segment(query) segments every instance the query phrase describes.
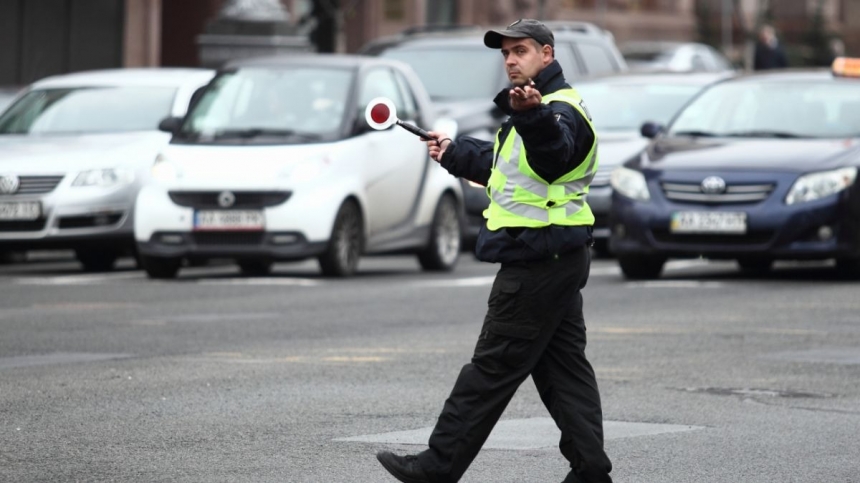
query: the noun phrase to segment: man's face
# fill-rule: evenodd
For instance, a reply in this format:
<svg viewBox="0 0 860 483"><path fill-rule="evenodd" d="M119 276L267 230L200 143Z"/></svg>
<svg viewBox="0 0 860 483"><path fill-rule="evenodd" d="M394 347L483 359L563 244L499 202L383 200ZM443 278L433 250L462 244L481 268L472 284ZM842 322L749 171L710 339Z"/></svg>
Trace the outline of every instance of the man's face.
<svg viewBox="0 0 860 483"><path fill-rule="evenodd" d="M524 86L544 68L552 62L552 47L547 45L541 46L531 38L510 38L504 37L502 41L502 54L505 60L505 67L511 83L516 86Z"/></svg>

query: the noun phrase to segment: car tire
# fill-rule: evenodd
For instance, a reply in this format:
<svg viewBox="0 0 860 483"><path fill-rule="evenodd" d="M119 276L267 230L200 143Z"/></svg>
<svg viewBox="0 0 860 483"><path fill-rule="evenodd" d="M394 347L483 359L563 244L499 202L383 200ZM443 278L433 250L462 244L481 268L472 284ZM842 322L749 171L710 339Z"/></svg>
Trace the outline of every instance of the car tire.
<svg viewBox="0 0 860 483"><path fill-rule="evenodd" d="M141 255L140 259L144 270L149 278L154 279L172 279L176 277L182 262L182 258L176 258L156 257Z"/></svg>
<svg viewBox="0 0 860 483"><path fill-rule="evenodd" d="M274 262L267 260L239 260L237 263L242 274L248 276L264 276L270 274Z"/></svg>
<svg viewBox="0 0 860 483"><path fill-rule="evenodd" d="M329 277L347 277L355 274L363 248L363 222L360 209L355 201L347 200L340 208L336 216L332 233L325 252L317 258L323 275Z"/></svg>
<svg viewBox="0 0 860 483"><path fill-rule="evenodd" d="M645 255L620 255L618 258L618 263L625 278L636 280L651 280L659 278L666 260L662 257Z"/></svg>
<svg viewBox="0 0 860 483"><path fill-rule="evenodd" d="M836 260L836 270L838 275L843 278L853 280L860 279L860 257L855 258L840 258Z"/></svg>
<svg viewBox="0 0 860 483"><path fill-rule="evenodd" d="M418 253L418 260L424 271L451 271L456 266L461 249L462 237L462 221L459 208L453 196L446 194L440 200L435 210L431 230L429 243L425 249Z"/></svg>
<svg viewBox="0 0 860 483"><path fill-rule="evenodd" d="M612 253L609 247L609 239L598 239L594 241L592 248L595 258L603 259L607 259L612 258Z"/></svg>
<svg viewBox="0 0 860 483"><path fill-rule="evenodd" d="M742 258L737 260L738 265L742 271L750 273L766 273L770 271L773 265L773 260L762 258Z"/></svg>
<svg viewBox="0 0 860 483"><path fill-rule="evenodd" d="M89 248L76 250L76 258L83 266L84 271L89 272L104 272L113 270L116 262L119 257L117 253L106 249L93 249Z"/></svg>
<svg viewBox="0 0 860 483"><path fill-rule="evenodd" d="M28 258L26 251L0 251L0 264L11 264L22 263L26 262Z"/></svg>

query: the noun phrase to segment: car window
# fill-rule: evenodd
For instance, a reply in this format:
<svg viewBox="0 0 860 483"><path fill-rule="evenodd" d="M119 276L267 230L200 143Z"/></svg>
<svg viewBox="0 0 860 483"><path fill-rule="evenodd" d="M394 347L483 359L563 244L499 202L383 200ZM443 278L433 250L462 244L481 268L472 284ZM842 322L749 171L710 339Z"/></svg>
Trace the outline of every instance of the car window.
<svg viewBox="0 0 860 483"><path fill-rule="evenodd" d="M243 130L278 130L321 135L337 132L342 124L353 75L350 70L337 68L292 67L288 69L268 68L244 68L220 75L206 89L187 117L182 129L182 133L208 135Z"/></svg>
<svg viewBox="0 0 860 483"><path fill-rule="evenodd" d="M580 69L576 62L572 48L568 42L558 42L554 49L555 57L562 69L566 79L569 80L574 79L580 76Z"/></svg>
<svg viewBox="0 0 860 483"><path fill-rule="evenodd" d="M404 101L401 89L395 79L393 72L388 68L374 68L367 72L364 79L361 84L360 91L358 98L360 112L364 112L364 108L375 98L380 97L384 97L392 101L400 118L402 112L407 111Z"/></svg>
<svg viewBox="0 0 860 483"><path fill-rule="evenodd" d="M380 57L395 59L409 64L418 76L434 101L447 100L492 99L499 91L503 74L503 58L498 50L490 49L483 46L478 47L458 46L426 48L396 48L385 51Z"/></svg>
<svg viewBox="0 0 860 483"><path fill-rule="evenodd" d="M610 53L603 47L597 44L585 43L577 43L577 48L584 64L587 74L591 76L596 75L611 73L616 70L615 64L611 58Z"/></svg>
<svg viewBox="0 0 860 483"><path fill-rule="evenodd" d="M82 88L42 89L31 91L21 98L0 117L0 134L21 134L28 133L51 134L74 133L100 133L151 130L157 130L159 122L170 114L176 92L173 87L87 87Z"/></svg>
<svg viewBox="0 0 860 483"><path fill-rule="evenodd" d="M860 86L855 82L836 82L829 80L825 81L765 82L734 82L717 85L705 92L682 111L671 127L670 134L682 132L703 132L718 136L731 136L744 135L765 137L784 135L831 138L854 137L860 136L860 116L855 116L844 107L860 105Z"/></svg>
<svg viewBox="0 0 860 483"><path fill-rule="evenodd" d="M618 84L610 82L594 81L577 83L576 88L587 104L594 119L595 128L601 131L619 131L638 130L645 121L650 121L667 124L681 107L702 90L704 86L653 82L638 84Z"/></svg>
<svg viewBox="0 0 860 483"><path fill-rule="evenodd" d="M417 104L414 95L408 82L400 72L395 72L395 76L403 101L403 109L398 111L398 116L404 120L416 120L420 117L419 114Z"/></svg>

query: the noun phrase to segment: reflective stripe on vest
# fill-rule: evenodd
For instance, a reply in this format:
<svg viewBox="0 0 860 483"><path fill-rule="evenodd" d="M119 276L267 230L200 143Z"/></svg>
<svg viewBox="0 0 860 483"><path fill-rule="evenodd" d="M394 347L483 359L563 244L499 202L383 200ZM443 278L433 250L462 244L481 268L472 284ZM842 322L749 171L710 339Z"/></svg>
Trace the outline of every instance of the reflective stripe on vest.
<svg viewBox="0 0 860 483"><path fill-rule="evenodd" d="M487 189L491 204L484 213L488 228L495 230L505 227L541 227L551 225L575 226L594 224L594 217L584 198L588 191L589 185L597 169L596 140L581 164L552 183L548 183L532 170L528 163L521 136L512 128L502 147L497 133L494 151L496 159ZM581 104L581 99L574 89L566 89L544 96L542 103L557 101L566 102L583 115L593 133L595 133L588 114Z"/></svg>

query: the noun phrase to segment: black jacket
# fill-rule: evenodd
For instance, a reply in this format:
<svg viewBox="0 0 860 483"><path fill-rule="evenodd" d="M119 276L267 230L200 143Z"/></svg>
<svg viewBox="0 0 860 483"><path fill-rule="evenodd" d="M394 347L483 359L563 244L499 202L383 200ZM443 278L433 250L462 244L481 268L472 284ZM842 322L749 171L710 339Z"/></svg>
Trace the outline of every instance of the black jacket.
<svg viewBox="0 0 860 483"><path fill-rule="evenodd" d="M493 102L510 117L502 124L499 136L502 145L514 126L522 138L531 168L544 180L551 183L580 165L585 159L594 141L594 134L580 112L565 102L551 102L526 111L518 112L510 108L509 89L503 89ZM485 226L481 229L476 246L476 256L483 261L504 263L545 259L555 257L591 241L591 227L571 227L551 226L539 229L523 228L510 228L492 231ZM439 163L452 174L486 186L493 166L493 143L464 136L448 146ZM532 80L543 96L562 89L570 88L557 61L552 62Z"/></svg>

